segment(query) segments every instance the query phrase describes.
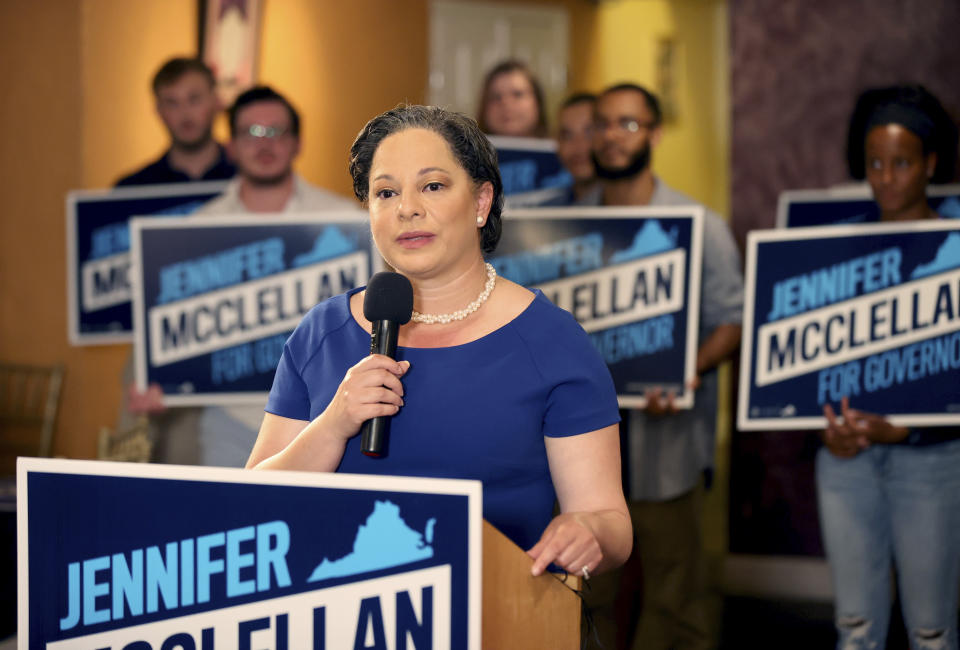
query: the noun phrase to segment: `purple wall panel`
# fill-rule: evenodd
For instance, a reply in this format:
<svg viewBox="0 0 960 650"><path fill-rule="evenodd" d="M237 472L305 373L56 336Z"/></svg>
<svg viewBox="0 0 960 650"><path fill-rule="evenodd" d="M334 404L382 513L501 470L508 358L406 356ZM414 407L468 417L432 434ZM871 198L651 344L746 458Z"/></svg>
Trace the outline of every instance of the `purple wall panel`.
<svg viewBox="0 0 960 650"><path fill-rule="evenodd" d="M848 181L844 152L847 122L857 95L865 88L912 81L924 84L941 99L951 114L960 116L960 3L953 0L730 0L732 63L732 208L734 232L742 246L747 230L773 226L778 193L784 190L823 187Z"/></svg>
<svg viewBox="0 0 960 650"><path fill-rule="evenodd" d="M788 189L819 188L849 181L845 159L847 123L857 96L865 88L906 82L921 83L937 95L952 115L960 118L960 3L955 0L730 0L732 105L732 227L741 248L748 230L773 227L778 193ZM730 510L730 550L737 553L822 554L817 521L812 461L819 443L813 432L736 433L732 443Z"/></svg>

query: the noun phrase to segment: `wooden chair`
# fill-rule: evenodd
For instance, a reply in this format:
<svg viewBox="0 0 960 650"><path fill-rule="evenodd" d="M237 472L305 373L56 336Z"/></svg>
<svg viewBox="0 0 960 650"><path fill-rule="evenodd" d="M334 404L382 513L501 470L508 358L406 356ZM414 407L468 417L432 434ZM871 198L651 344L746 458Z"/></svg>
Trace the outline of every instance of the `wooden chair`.
<svg viewBox="0 0 960 650"><path fill-rule="evenodd" d="M53 438L65 368L62 364L47 367L22 364L0 363L0 473L11 474L15 472L15 460L17 456L35 456L48 457L52 455Z"/></svg>

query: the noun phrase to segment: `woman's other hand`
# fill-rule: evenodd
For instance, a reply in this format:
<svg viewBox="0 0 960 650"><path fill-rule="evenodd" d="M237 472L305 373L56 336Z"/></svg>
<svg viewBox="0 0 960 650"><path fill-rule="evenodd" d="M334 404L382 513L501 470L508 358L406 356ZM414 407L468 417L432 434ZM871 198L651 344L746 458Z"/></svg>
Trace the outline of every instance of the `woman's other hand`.
<svg viewBox="0 0 960 650"><path fill-rule="evenodd" d="M589 525L590 513L571 512L558 515L550 523L537 543L527 552L534 560L532 575L539 575L553 562L571 574L583 576L583 570L586 566L588 575L599 567L604 558L603 551L595 533Z"/></svg>
<svg viewBox="0 0 960 650"><path fill-rule="evenodd" d="M546 437L545 441L552 479L556 490L561 513L550 522L539 540L527 553L535 560L531 570L534 575L540 575L550 563L556 563L571 573L583 576L584 566L591 576L623 564L632 549L632 528L621 486L619 444L619 426L615 424L592 432L564 437Z"/></svg>

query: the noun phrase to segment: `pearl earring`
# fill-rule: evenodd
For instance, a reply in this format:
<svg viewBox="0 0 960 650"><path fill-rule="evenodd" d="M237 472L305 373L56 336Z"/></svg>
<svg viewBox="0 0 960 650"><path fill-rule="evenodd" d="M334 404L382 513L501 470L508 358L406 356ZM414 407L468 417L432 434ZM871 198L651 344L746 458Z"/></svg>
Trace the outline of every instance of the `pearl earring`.
<svg viewBox="0 0 960 650"><path fill-rule="evenodd" d="M480 216L478 216L477 219L477 224L482 226L483 224L483 218Z"/></svg>

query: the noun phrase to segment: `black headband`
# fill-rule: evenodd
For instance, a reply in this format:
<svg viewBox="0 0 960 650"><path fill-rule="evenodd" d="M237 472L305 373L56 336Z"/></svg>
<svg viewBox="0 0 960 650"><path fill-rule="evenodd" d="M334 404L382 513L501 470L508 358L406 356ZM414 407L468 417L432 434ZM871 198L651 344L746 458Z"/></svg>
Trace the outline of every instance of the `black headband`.
<svg viewBox="0 0 960 650"><path fill-rule="evenodd" d="M917 108L900 104L893 103L883 105L874 110L866 124L865 134L875 127L890 124L898 124L918 136L924 145L924 149L927 150L935 129L934 121L924 112Z"/></svg>

